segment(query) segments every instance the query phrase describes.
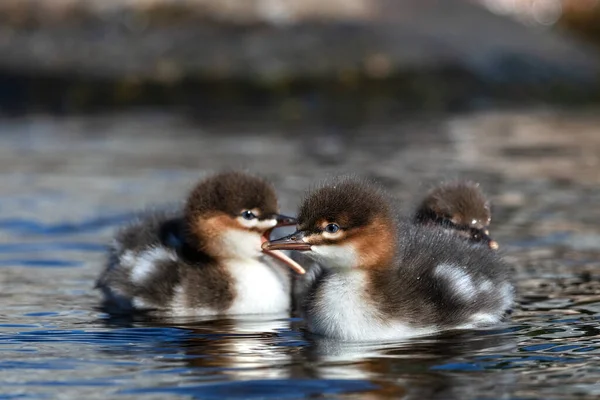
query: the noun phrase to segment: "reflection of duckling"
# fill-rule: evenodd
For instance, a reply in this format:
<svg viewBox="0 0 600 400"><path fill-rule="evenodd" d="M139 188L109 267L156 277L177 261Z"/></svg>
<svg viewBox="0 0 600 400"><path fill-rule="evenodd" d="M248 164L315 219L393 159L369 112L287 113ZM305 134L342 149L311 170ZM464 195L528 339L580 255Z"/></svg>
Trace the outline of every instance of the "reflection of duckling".
<svg viewBox="0 0 600 400"><path fill-rule="evenodd" d="M300 207L297 233L265 243L263 247L270 250L278 249L299 250L316 259L323 268L323 274L316 279L303 305L304 313L309 330L320 335L351 341L395 339L432 333L443 330L485 326L499 322L513 301L513 288L509 280L508 268L496 254L478 246L474 246L454 235L449 235L437 228L398 222L387 198L381 191L362 181L343 179L317 189L309 195Z"/></svg>
<svg viewBox="0 0 600 400"><path fill-rule="evenodd" d="M480 189L479 184L469 181L456 181L442 184L432 189L421 203L416 212L415 222L425 224L435 224L446 228L474 242L483 242L493 249L498 249L498 243L490 238L488 227L491 220L490 204Z"/></svg>
<svg viewBox="0 0 600 400"><path fill-rule="evenodd" d="M506 361L502 355L516 350L516 341L512 335L496 335L482 334L476 331L465 331L438 335L425 338L416 338L400 341L348 342L325 337L309 336L310 346L302 347L302 355L314 365L319 379L350 379L368 381L375 385L376 389L360 395L359 399L381 399L400 398L404 400L413 399L434 399L463 398L468 397L466 390L476 390L479 394L488 383L483 380L465 385L464 375L459 373L455 374L444 371L444 365L455 365L459 370L461 365L470 368L484 367L490 363ZM500 387L508 388L514 386L515 375L503 375L503 380L493 382ZM482 357L483 353L490 357Z"/></svg>
<svg viewBox="0 0 600 400"><path fill-rule="evenodd" d="M194 334L187 336L185 345L182 349L187 357L186 364L190 367L202 369L207 368L212 370L214 374L222 375L234 380L255 379L284 379L289 378L289 366L291 358L290 349L280 345L284 340L278 335L282 332L290 330L290 318L273 319L265 315L250 315L233 318L199 322L178 327L188 330Z"/></svg>
<svg viewBox="0 0 600 400"><path fill-rule="evenodd" d="M118 233L112 248L109 264L98 280L97 287L104 292L107 309L112 312L131 312L137 310L156 310L168 315L219 315L277 313L290 309L290 278L287 270L261 253L261 242L268 240L268 235L274 227L291 224L296 220L278 214L277 198L273 187L261 179L238 172L217 174L200 182L190 195L183 213L152 214ZM302 274L302 268L278 252L269 254L280 260L288 262Z"/></svg>

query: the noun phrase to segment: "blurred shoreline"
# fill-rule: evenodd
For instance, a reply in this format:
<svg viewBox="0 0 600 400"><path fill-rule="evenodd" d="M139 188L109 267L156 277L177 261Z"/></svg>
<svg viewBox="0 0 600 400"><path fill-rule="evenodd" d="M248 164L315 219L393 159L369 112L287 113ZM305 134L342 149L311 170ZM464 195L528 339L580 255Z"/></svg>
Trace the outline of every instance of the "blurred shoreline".
<svg viewBox="0 0 600 400"><path fill-rule="evenodd" d="M597 48L560 30L527 25L494 13L467 0L362 0L323 2L308 0L225 2L210 0L5 0L0 6L0 113L11 115L35 111L66 113L116 109L122 107L153 106L191 109L200 113L208 108L225 110L236 105L291 117L325 107L353 109L378 107L390 113L415 110L452 111L510 104L555 104L563 106L597 103L600 97L600 53Z"/></svg>
<svg viewBox="0 0 600 400"><path fill-rule="evenodd" d="M307 118L312 119L354 120L364 114L377 115L382 118L400 114L425 112L434 113L461 112L484 109L511 109L517 107L542 107L551 106L565 108L597 106L600 102L600 92L595 87L565 82L526 85L519 83L487 82L460 70L451 70L408 72L383 80L376 80L360 77L350 82L331 79L306 79L272 85L266 85L249 80L235 80L185 79L169 85L148 81L122 81L63 75L20 74L0 70L0 115L8 116L39 112L55 114L70 114L104 112L123 109L156 108L185 112L203 118L229 118L232 113L237 117L278 119L292 122Z"/></svg>

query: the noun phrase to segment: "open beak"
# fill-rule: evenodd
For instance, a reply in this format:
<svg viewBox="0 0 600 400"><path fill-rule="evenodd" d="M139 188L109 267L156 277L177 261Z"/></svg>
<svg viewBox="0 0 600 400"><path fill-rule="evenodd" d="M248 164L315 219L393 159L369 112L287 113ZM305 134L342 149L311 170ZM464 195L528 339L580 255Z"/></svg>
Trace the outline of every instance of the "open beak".
<svg viewBox="0 0 600 400"><path fill-rule="evenodd" d="M261 238L262 246L262 251L266 254L280 261L286 265L295 272L299 274L305 274L306 272L304 268L299 264L280 251L274 249L270 249L266 246L269 242L270 234L275 227L294 225L296 223L296 219L291 217L287 217L282 215L276 215L277 225L273 228L268 230L263 234Z"/></svg>
<svg viewBox="0 0 600 400"><path fill-rule="evenodd" d="M263 250L288 250L307 251L311 249L311 245L303 240L305 233L302 231L298 231L290 235L279 239L266 242L262 244Z"/></svg>

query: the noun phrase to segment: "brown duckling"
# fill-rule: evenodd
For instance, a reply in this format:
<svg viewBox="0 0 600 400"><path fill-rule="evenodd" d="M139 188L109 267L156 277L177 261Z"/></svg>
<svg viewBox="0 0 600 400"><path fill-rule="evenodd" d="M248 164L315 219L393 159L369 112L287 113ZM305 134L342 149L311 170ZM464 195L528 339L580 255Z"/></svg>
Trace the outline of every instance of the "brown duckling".
<svg viewBox="0 0 600 400"><path fill-rule="evenodd" d="M484 243L492 249L498 249L498 243L489 236L489 225L491 221L491 214L490 203L481 190L478 183L470 181L455 181L442 184L430 190L419 206L415 214L415 223L438 225L475 243Z"/></svg>
<svg viewBox="0 0 600 400"><path fill-rule="evenodd" d="M513 287L509 279L509 269L496 252L491 252L483 246L473 246L457 235L449 235L436 226L419 225L409 221L399 221L388 197L382 190L362 180L343 178L324 185L310 192L300 207L297 222L297 231L291 235L264 243L263 248L270 250L298 250L315 259L323 269L323 273L314 280L302 306L308 329L316 334L348 341L369 341L399 339L451 329L465 329L492 325L501 321L513 301Z"/></svg>
<svg viewBox="0 0 600 400"><path fill-rule="evenodd" d="M293 224L296 220L279 214L277 199L273 186L264 180L241 172L225 172L203 179L191 192L183 209L170 212L152 213L144 216L118 233L111 248L108 264L97 282L97 287L103 292L105 309L114 313L128 313L138 311L154 311L168 316L190 315L194 316L211 315L261 314L286 312L290 309L291 281L288 266L300 273L305 273L301 267L280 252L263 252L260 245L267 240L272 228Z"/></svg>

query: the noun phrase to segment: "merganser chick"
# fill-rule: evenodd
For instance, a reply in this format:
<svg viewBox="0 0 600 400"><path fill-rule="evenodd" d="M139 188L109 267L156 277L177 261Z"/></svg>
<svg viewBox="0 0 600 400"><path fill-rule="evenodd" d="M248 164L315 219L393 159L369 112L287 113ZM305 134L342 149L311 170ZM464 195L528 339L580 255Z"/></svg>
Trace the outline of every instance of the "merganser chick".
<svg viewBox="0 0 600 400"><path fill-rule="evenodd" d="M280 249L303 251L316 260L323 269L323 273L315 280L302 307L309 331L324 336L349 341L391 340L429 334L443 330L481 327L499 323L513 301L513 287L509 279L509 269L496 252L491 252L484 246L473 246L456 235L449 235L437 226L425 226L398 220L389 200L384 192L364 181L345 178L318 188L310 193L301 205L297 219L297 231L289 236L263 244L263 248L270 250Z"/></svg>
<svg viewBox="0 0 600 400"><path fill-rule="evenodd" d="M282 265L281 260L299 273L304 273L303 268L279 252L268 252L269 258L261 248L261 243L266 242L272 229L279 226L294 224L296 219L280 215L274 187L262 179L239 172L228 172L215 175L200 182L192 191L183 210L169 213L152 213L118 233L112 246L108 264L95 285L103 291L106 310L113 313L127 313L152 310L161 315L176 316L263 314L288 312L291 300L291 278L288 269Z"/></svg>
<svg viewBox="0 0 600 400"><path fill-rule="evenodd" d="M478 183L470 181L457 181L442 184L430 190L419 206L415 214L415 222L423 224L436 224L473 242L486 244L492 249L498 249L498 243L489 236L489 226L491 219L490 203L481 190Z"/></svg>

